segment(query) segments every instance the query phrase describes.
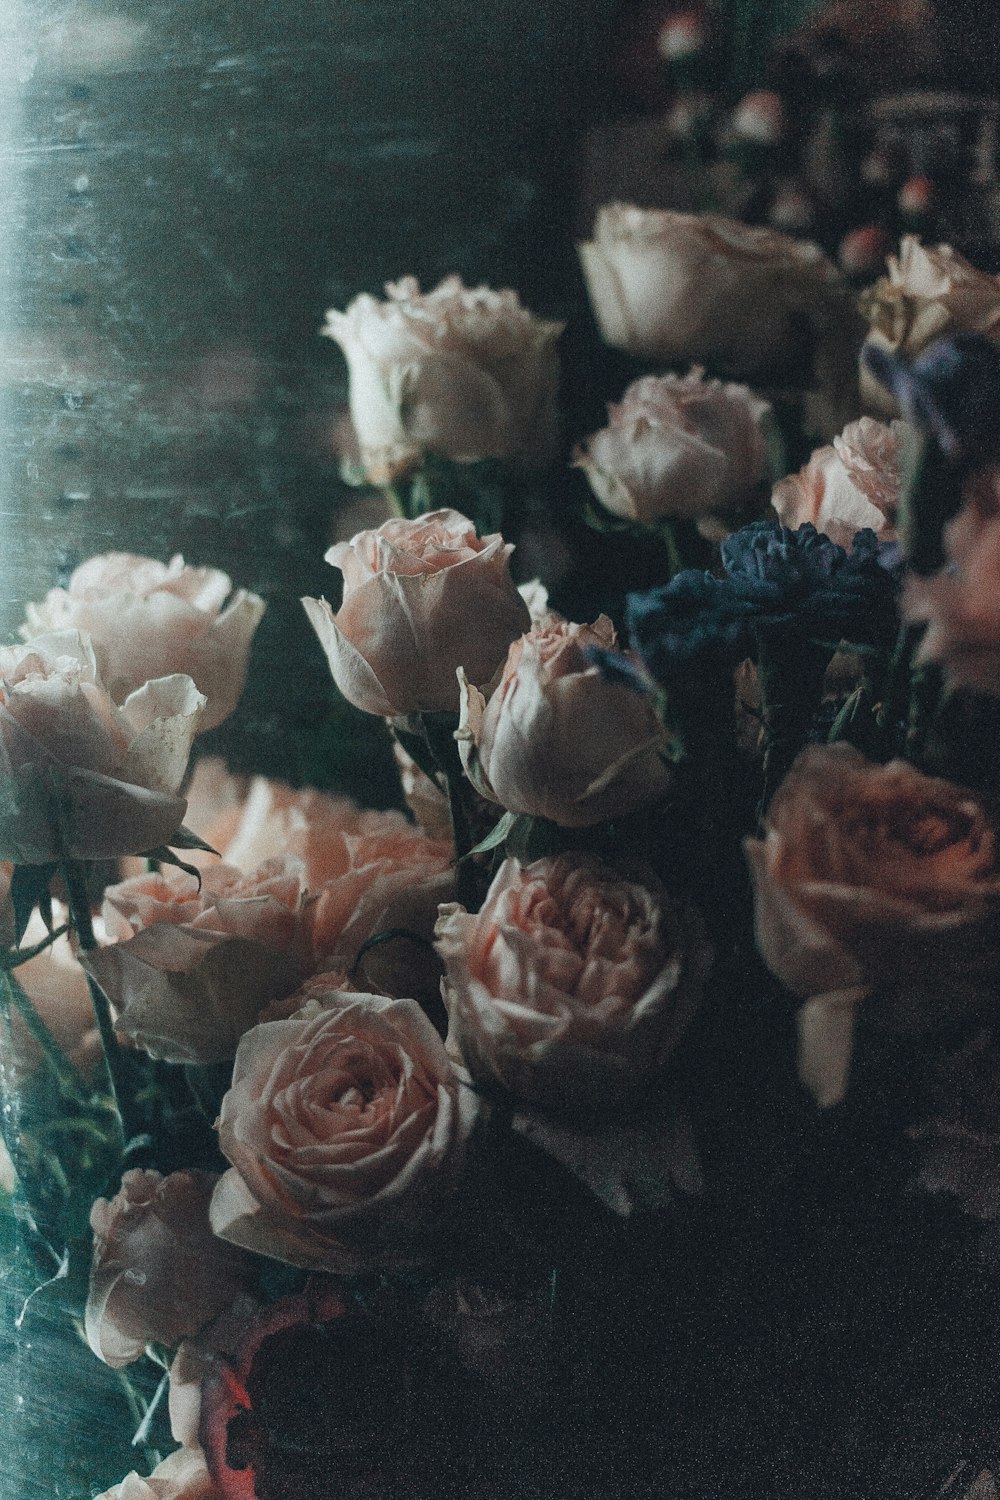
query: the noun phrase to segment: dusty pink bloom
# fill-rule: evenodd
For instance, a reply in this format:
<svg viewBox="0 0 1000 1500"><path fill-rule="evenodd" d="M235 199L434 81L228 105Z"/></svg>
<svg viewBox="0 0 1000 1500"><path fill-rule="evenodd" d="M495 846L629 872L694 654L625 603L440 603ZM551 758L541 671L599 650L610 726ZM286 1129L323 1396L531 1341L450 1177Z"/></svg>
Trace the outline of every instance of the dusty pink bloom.
<svg viewBox="0 0 1000 1500"><path fill-rule="evenodd" d="M223 1500L222 1493L215 1486L208 1471L203 1453L182 1447L160 1462L146 1479L133 1471L121 1482L99 1496L97 1500Z"/></svg>
<svg viewBox="0 0 1000 1500"><path fill-rule="evenodd" d="M67 588L52 589L40 604L28 604L22 634L28 640L53 631L78 630L91 636L100 675L117 703L148 681L178 673L188 675L208 701L200 729L211 729L232 714L243 688L252 638L265 608L263 600L243 589L234 591L229 576L217 569L187 567L179 554L166 565L149 558L122 553L111 553L90 558L73 572Z"/></svg>
<svg viewBox="0 0 1000 1500"><path fill-rule="evenodd" d="M620 518L647 523L663 516L695 519L714 533L725 531L727 518L746 520L761 504L760 488L768 473L768 451L762 425L772 408L744 386L707 379L698 367L682 378L674 375L644 377L627 387L620 404L609 406L610 426L590 437L574 456L601 504Z"/></svg>
<svg viewBox="0 0 1000 1500"><path fill-rule="evenodd" d="M671 900L662 889L627 880L583 856L567 856L523 865L509 858L501 867L477 916L456 905L443 906L435 934L446 968L444 994L450 1017L449 1046L456 1047L475 1078L502 1085L520 1098L543 1104L556 1102L605 1107L631 1101L661 1072L697 1005L707 972L708 954L700 922L690 909Z"/></svg>
<svg viewBox="0 0 1000 1500"><path fill-rule="evenodd" d="M832 444L816 450L806 465L797 473L782 480L773 488L772 503L782 524L794 530L807 522L850 551L857 532L868 527L883 541L893 540L901 486L901 447L904 424L897 421L888 426L867 416L848 425Z"/></svg>
<svg viewBox="0 0 1000 1500"><path fill-rule="evenodd" d="M453 510L442 510L413 521L395 519L330 549L325 558L345 575L342 607L335 615L325 600L303 599L304 607L326 653L335 682L347 699L365 712L399 717L416 711L455 711L459 700L455 672L461 666L473 682L487 682L496 671L510 642L528 625L529 614L508 569L511 546L498 534L479 539L471 522Z"/></svg>
<svg viewBox="0 0 1000 1500"><path fill-rule="evenodd" d="M88 1340L93 1351L105 1362L117 1368L140 1357L149 1341L173 1346L204 1327L243 1294L248 1261L235 1247L216 1238L209 1225L208 1205L219 1178L211 1173L184 1171L165 1177L154 1171L129 1170L123 1175L119 1191L113 1200L96 1199L91 1212L94 1247L85 1320Z"/></svg>
<svg viewBox="0 0 1000 1500"><path fill-rule="evenodd" d="M28 645L0 648L0 776L7 787L0 815L0 857L23 863L38 863L65 858L107 858L146 851L169 842L182 822L186 803L178 792L186 770L191 743L205 703L189 676L173 675L148 682L117 707L100 678L90 641L73 630L39 636Z"/></svg>
<svg viewBox="0 0 1000 1500"><path fill-rule="evenodd" d="M500 682L488 699L463 677L461 722L457 736L465 769L479 792L511 811L544 817L567 827L582 827L625 813L665 795L671 777L659 753L664 734L650 703L631 689L607 680L585 654L587 647L612 648L616 639L612 623L603 615L591 626L571 623L551 613L511 646Z"/></svg>
<svg viewBox="0 0 1000 1500"><path fill-rule="evenodd" d="M212 1200L211 1219L216 1234L287 1263L337 1271L378 1264L411 1253L412 1241L428 1228L457 1184L476 1111L475 1095L459 1081L438 1035L415 1002L334 991L287 1019L256 1026L239 1044L231 1088L223 1101L219 1124L219 1143L234 1167L221 1179Z"/></svg>

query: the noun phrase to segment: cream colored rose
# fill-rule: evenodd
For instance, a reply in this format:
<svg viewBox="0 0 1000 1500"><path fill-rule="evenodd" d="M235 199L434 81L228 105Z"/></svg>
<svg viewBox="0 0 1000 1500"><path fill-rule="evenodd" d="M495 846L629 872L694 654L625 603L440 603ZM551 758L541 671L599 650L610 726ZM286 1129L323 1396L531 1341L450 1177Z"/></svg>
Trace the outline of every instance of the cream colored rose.
<svg viewBox="0 0 1000 1500"><path fill-rule="evenodd" d="M718 215L649 210L615 202L598 210L593 240L578 247L592 307L605 342L632 354L681 364L695 359L741 377L773 372L808 355L822 304L841 290L837 271L818 247L763 228L753 228Z"/></svg>
<svg viewBox="0 0 1000 1500"><path fill-rule="evenodd" d="M223 1100L219 1124L220 1147L233 1165L216 1188L210 1213L214 1230L224 1238L290 1264L337 1271L374 1266L413 1255L414 1241L431 1226L457 1185L476 1112L476 1095L459 1079L434 1028L414 1002L332 991L321 1003L314 999L292 1018L257 1026L243 1038L236 1058L232 1087Z"/></svg>
<svg viewBox="0 0 1000 1500"><path fill-rule="evenodd" d="M91 1212L94 1246L85 1319L88 1342L96 1355L115 1368L139 1359L150 1341L172 1346L204 1327L244 1293L249 1261L237 1248L216 1238L209 1227L208 1208L218 1177L211 1173L183 1171L164 1177L156 1171L129 1170L123 1175L119 1192L112 1200L96 1199Z"/></svg>
<svg viewBox="0 0 1000 1500"><path fill-rule="evenodd" d="M204 871L200 890L192 877L177 871L133 877L106 891L103 913L109 934L118 941L86 955L84 961L117 1010L116 1032L154 1057L178 1063L214 1063L233 1058L240 1038L269 1004L293 992L310 968L301 867L295 860L270 860L248 876L220 863Z"/></svg>
<svg viewBox="0 0 1000 1500"><path fill-rule="evenodd" d="M329 550L325 559L344 573L342 607L335 615L325 600L303 599L303 604L324 649L337 687L352 704L370 713L394 717L421 711L457 711L456 668L463 667L472 682L486 682L495 674L511 641L527 627L530 614L509 573L510 546L497 534L479 539L471 522L457 512L443 509L413 521L394 519Z"/></svg>
<svg viewBox="0 0 1000 1500"><path fill-rule="evenodd" d="M182 1447L160 1462L146 1479L133 1471L122 1481L103 1493L97 1500L223 1500L221 1492L217 1490L208 1471L203 1453Z"/></svg>
<svg viewBox="0 0 1000 1500"><path fill-rule="evenodd" d="M0 857L24 864L68 858L107 858L146 851L168 843L183 821L186 801L178 794L205 702L188 676L174 675L149 681L117 707L101 681L90 639L73 630L41 636L27 645L0 648L0 779L5 787L0 803Z"/></svg>
<svg viewBox="0 0 1000 1500"><path fill-rule="evenodd" d="M583 469L598 501L617 517L645 524L665 516L693 519L712 537L723 535L761 510L761 487L769 473L768 448L762 425L772 409L745 386L705 379L703 370L696 368L686 376L645 377L628 386L620 404L609 406L610 426L591 436L575 455L575 464Z"/></svg>
<svg viewBox="0 0 1000 1500"><path fill-rule="evenodd" d="M763 839L746 842L755 891L757 944L766 964L787 988L808 1002L800 1013L801 1075L823 1104L837 1103L847 1085L856 1005L870 995L873 1018L890 1028L914 1033L957 1022L977 1012L995 991L1000 971L1000 870L996 833L983 805L968 791L922 774L903 761L874 766L850 746L838 744L805 749L771 801Z"/></svg>
<svg viewBox="0 0 1000 1500"><path fill-rule="evenodd" d="M207 700L201 730L215 727L233 712L243 688L252 638L266 606L263 600L243 589L233 591L230 577L217 569L188 567L178 554L166 565L149 558L121 553L111 553L91 558L73 572L67 588L52 589L41 603L28 603L21 633L27 641L53 631L78 630L91 636L99 673L117 703L150 680L179 673L189 676Z"/></svg>
<svg viewBox="0 0 1000 1500"><path fill-rule="evenodd" d="M350 411L367 474L374 483L385 483L418 466L427 451L465 462L492 456L546 464L552 457L556 441L556 400L560 372L555 345L564 325L535 318L512 290L470 289L454 274L423 295L413 276L386 285L386 302L365 294L354 299L345 312L329 310L323 332L340 344L348 363Z"/></svg>
<svg viewBox="0 0 1000 1500"><path fill-rule="evenodd" d="M935 340L957 330L969 331L1000 339L1000 277L981 272L948 245L924 246L916 236L904 235L901 240L899 254L887 257L887 274L862 294L859 305L870 326L864 347L873 346L911 360ZM864 407L882 417L900 416L898 405L889 391L869 372L862 358L860 384Z"/></svg>
<svg viewBox="0 0 1000 1500"><path fill-rule="evenodd" d="M901 483L901 447L905 424L897 421L888 426L867 416L848 425L832 444L818 449L799 472L780 481L773 490L772 505L783 525L793 530L808 522L838 544L850 550L857 532L868 527L883 541L895 540Z"/></svg>
<svg viewBox="0 0 1000 1500"><path fill-rule="evenodd" d="M606 1107L635 1101L664 1067L698 1004L708 968L708 954L700 921L692 910L668 897L664 890L621 878L587 857L566 856L523 865L511 858L502 863L479 914L470 914L460 905L443 906L435 934L446 969L443 991L449 1014L449 1046L458 1051L475 1079L501 1085L519 1098L536 1103Z"/></svg>
<svg viewBox="0 0 1000 1500"><path fill-rule="evenodd" d="M583 827L630 812L665 795L671 779L660 753L664 732L648 700L621 684L607 680L585 654L588 647L611 649L617 643L612 623L603 615L591 626L569 623L553 612L512 645L499 683L489 698L462 677L462 713L457 736L465 770L479 792L512 812L540 816L567 827Z"/></svg>

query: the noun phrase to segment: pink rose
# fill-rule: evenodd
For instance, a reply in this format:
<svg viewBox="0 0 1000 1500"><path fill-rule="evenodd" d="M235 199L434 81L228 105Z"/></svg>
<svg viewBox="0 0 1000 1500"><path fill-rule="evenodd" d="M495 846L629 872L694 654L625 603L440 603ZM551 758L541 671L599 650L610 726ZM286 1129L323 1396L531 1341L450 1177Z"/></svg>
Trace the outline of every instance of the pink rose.
<svg viewBox="0 0 1000 1500"><path fill-rule="evenodd" d="M0 814L0 857L22 863L105 858L146 851L168 843L183 821L185 800L178 794L205 701L189 677L176 675L149 681L117 707L100 679L91 642L73 630L39 637L28 645L0 648L0 774L7 788Z"/></svg>
<svg viewBox="0 0 1000 1500"><path fill-rule="evenodd" d="M682 378L674 375L644 377L628 387L619 405L609 405L610 426L590 437L574 456L601 504L618 517L646 524L664 516L694 519L713 536L725 533L729 519L739 524L760 509L760 488L768 473L768 449L762 426L772 408L744 386L706 380L698 367Z"/></svg>
<svg viewBox="0 0 1000 1500"><path fill-rule="evenodd" d="M993 696L1000 696L1000 476L985 471L967 489L964 505L944 531L946 566L928 578L912 574L907 578L902 607L907 620L928 623L920 648L919 660L941 662L951 686L968 688Z"/></svg>
<svg viewBox="0 0 1000 1500"><path fill-rule="evenodd" d="M499 869L480 912L474 916L458 905L443 906L435 935L446 969L443 991L450 1018L449 1046L457 1048L474 1078L500 1085L527 1101L604 1107L633 1101L663 1069L700 999L708 967L708 954L700 921L691 909L671 900L661 889L626 880L584 856L564 856L527 865L508 858Z"/></svg>
<svg viewBox="0 0 1000 1500"><path fill-rule="evenodd" d="M603 615L591 626L570 623L551 613L511 646L499 684L488 699L463 677L461 721L457 736L465 768L477 791L511 811L543 817L566 827L581 827L622 815L665 795L671 776L659 752L665 737L650 703L629 688L607 680L585 654L587 646L611 649L616 639L612 623Z"/></svg>
<svg viewBox="0 0 1000 1500"><path fill-rule="evenodd" d="M413 276L386 286L388 301L380 302L368 295L357 296L345 312L329 310L323 332L340 344L348 361L350 408L364 466L372 483L384 483L418 466L426 451L462 461L511 457L530 462L548 462L555 446L559 366L555 346L563 324L540 320L523 308L515 291L465 287L455 274L424 295Z"/></svg>
<svg viewBox="0 0 1000 1500"><path fill-rule="evenodd" d="M848 425L832 444L814 451L807 465L775 486L771 501L781 523L792 530L808 522L838 544L850 550L857 532L868 527L883 541L895 540L896 517L900 500L903 423L897 421L888 426L867 416Z"/></svg>
<svg viewBox="0 0 1000 1500"><path fill-rule="evenodd" d="M802 1076L825 1105L838 1102L847 1086L855 1006L873 992L874 1017L884 1026L915 1033L973 1015L993 992L1000 969L1000 867L995 830L980 800L959 787L923 775L901 760L883 766L870 764L854 748L838 744L805 749L771 801L763 839L746 842L755 891L757 943L766 964L787 988L808 1001L800 1014Z"/></svg>
<svg viewBox="0 0 1000 1500"><path fill-rule="evenodd" d="M160 1462L147 1478L143 1478L134 1470L123 1480L99 1496L97 1500L223 1500L222 1493L214 1486L202 1452L181 1448Z"/></svg>
<svg viewBox="0 0 1000 1500"><path fill-rule="evenodd" d="M111 553L91 558L73 572L67 588L52 589L40 604L28 603L22 634L27 640L54 631L78 630L91 636L100 675L117 703L148 681L178 673L188 675L208 701L200 729L213 728L233 712L244 686L251 641L265 608L264 600L242 589L233 592L230 577L217 569L187 567L179 554L166 565L149 558L121 553Z"/></svg>
<svg viewBox="0 0 1000 1500"><path fill-rule="evenodd" d="M414 1002L332 991L322 1002L313 999L295 1017L258 1026L244 1036L238 1049L231 1088L224 1098L218 1127L221 1148L233 1165L219 1183L212 1200L211 1221L217 1235L287 1263L337 1271L383 1263L412 1253L412 1241L430 1226L457 1185L476 1112L475 1094L461 1083L434 1028Z"/></svg>
<svg viewBox="0 0 1000 1500"><path fill-rule="evenodd" d="M472 682L486 682L494 675L511 641L526 627L530 616L508 570L512 547L498 534L479 539L471 522L457 512L443 509L413 521L394 519L331 548L325 559L344 573L344 592L340 610L335 615L325 600L303 599L304 607L326 653L336 685L349 701L369 713L399 717L417 711L456 711L458 704L456 668L463 667Z"/></svg>
<svg viewBox="0 0 1000 1500"><path fill-rule="evenodd" d="M85 963L118 1010L117 1033L154 1057L176 1062L209 1063L232 1058L241 1036L269 1003L293 992L309 969L301 867L294 860L270 861L248 876L219 863L204 872L200 889L191 877L176 871L131 878L105 892L104 914L109 934L119 940L86 956Z"/></svg>
<svg viewBox="0 0 1000 1500"><path fill-rule="evenodd" d="M214 1174L184 1171L165 1177L154 1171L129 1170L123 1175L120 1190L113 1200L97 1199L91 1212L94 1247L85 1319L88 1342L97 1356L116 1368L138 1359L151 1341L173 1346L209 1323L244 1293L248 1262L240 1250L216 1238L209 1225L209 1203L218 1178Z"/></svg>

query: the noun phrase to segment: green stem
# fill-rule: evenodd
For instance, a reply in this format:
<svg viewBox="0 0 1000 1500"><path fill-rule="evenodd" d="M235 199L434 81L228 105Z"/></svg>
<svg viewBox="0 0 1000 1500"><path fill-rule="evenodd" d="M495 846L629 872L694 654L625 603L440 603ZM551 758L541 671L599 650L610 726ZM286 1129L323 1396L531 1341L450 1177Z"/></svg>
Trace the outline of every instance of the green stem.
<svg viewBox="0 0 1000 1500"><path fill-rule="evenodd" d="M5 1019L9 1019L11 1006L17 1010L27 1030L42 1052L64 1096L78 1103L82 1103L86 1097L81 1080L77 1072L61 1050L51 1032L38 1014L27 995L10 972L3 972L0 976L3 997L0 1003Z"/></svg>

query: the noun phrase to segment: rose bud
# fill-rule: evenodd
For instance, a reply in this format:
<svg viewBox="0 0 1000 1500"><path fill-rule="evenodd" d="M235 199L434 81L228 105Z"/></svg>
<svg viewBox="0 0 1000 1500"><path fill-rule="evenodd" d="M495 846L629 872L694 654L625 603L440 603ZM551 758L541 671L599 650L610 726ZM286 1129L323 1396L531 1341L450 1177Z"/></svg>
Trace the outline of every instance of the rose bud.
<svg viewBox="0 0 1000 1500"><path fill-rule="evenodd" d="M769 468L764 424L772 408L744 386L706 380L698 367L686 376L646 377L627 387L620 404L609 406L610 425L589 438L574 456L575 465L583 469L598 500L615 516L645 524L662 517L690 517L712 536L760 509L760 490Z"/></svg>
<svg viewBox="0 0 1000 1500"><path fill-rule="evenodd" d="M262 598L243 589L234 591L228 575L216 569L188 567L178 554L166 565L149 558L119 552L93 557L73 571L67 587L52 589L41 604L28 604L21 635L28 640L55 630L75 629L90 635L100 675L117 703L148 681L178 673L188 675L207 700L200 730L214 728L233 712L244 687L252 638L266 607Z"/></svg>
<svg viewBox="0 0 1000 1500"><path fill-rule="evenodd" d="M117 707L101 681L90 639L72 630L39 637L27 645L0 648L0 774L7 787L0 812L0 858L20 863L43 863L68 859L101 859L148 851L168 843L182 823L186 804L179 792L205 701L189 677L176 675L149 681Z"/></svg>
<svg viewBox="0 0 1000 1500"><path fill-rule="evenodd" d="M840 546L850 549L858 532L868 528L882 541L894 541L896 517L900 501L902 422L886 425L865 416L845 428L832 444L816 450L801 471L780 481L772 492L772 505L783 525L793 530L808 522Z"/></svg>
<svg viewBox="0 0 1000 1500"><path fill-rule="evenodd" d="M1000 277L980 272L950 246L925 247L912 235L903 235L898 256L888 256L887 273L862 295L859 305L870 326L864 349L874 346L909 361L936 340L959 329L1000 338ZM879 416L900 416L896 400L867 367L863 350L860 379L861 394L866 408Z"/></svg>
<svg viewBox="0 0 1000 1500"><path fill-rule="evenodd" d="M369 713L395 717L423 711L457 711L456 668L463 667L471 681L484 684L495 674L509 645L529 624L529 612L510 575L509 557L513 547L498 534L479 539L471 522L454 510L442 510L413 521L395 519L330 549L325 559L344 573L344 592L340 610L335 615L325 600L303 599L304 607L325 651L337 686L349 702Z"/></svg>
<svg viewBox="0 0 1000 1500"><path fill-rule="evenodd" d="M936 196L933 181L924 175L916 175L907 179L900 188L897 201L901 213L910 218L917 219L928 213Z"/></svg>
<svg viewBox="0 0 1000 1500"><path fill-rule="evenodd" d="M886 230L874 225L867 225L850 231L841 241L838 252L839 263L845 274L853 278L867 278L878 274L892 248L892 242Z"/></svg>
<svg viewBox="0 0 1000 1500"><path fill-rule="evenodd" d="M845 1091L851 1056L855 1008L864 1000L874 1022L900 1032L918 1033L966 1020L991 1000L1000 970L1000 878L996 834L982 804L966 790L921 774L904 761L874 766L852 748L842 743L803 750L769 805L763 839L747 841L746 848L755 890L757 944L767 966L789 990L807 1001L800 1013L800 1075L823 1106L838 1103Z"/></svg>
<svg viewBox="0 0 1000 1500"><path fill-rule="evenodd" d="M604 341L628 353L673 363L699 361L743 378L783 371L790 363L797 365L831 295L841 296L840 280L833 266L818 247L763 228L753 228L722 217L608 204L598 211L593 240L578 247L592 308Z"/></svg>
<svg viewBox="0 0 1000 1500"><path fill-rule="evenodd" d="M443 991L450 1018L449 1046L459 1052L475 1079L505 1088L518 1098L535 1103L613 1108L636 1101L663 1069L698 1004L710 961L700 921L690 908L669 898L661 888L621 878L589 857L575 856L540 860L527 866L508 858L501 867L477 916L457 904L443 906L435 933L446 970Z"/></svg>
<svg viewBox="0 0 1000 1500"><path fill-rule="evenodd" d="M160 1462L146 1480L133 1471L121 1482L99 1496L97 1500L226 1500L221 1491L217 1489L208 1471L204 1454L182 1447Z"/></svg>
<svg viewBox="0 0 1000 1500"><path fill-rule="evenodd" d="M556 413L559 367L555 345L564 325L535 318L512 290L468 289L455 274L424 295L412 276L387 285L385 303L367 294L356 297L345 312L329 310L323 333L340 344L348 363L350 408L365 470L373 483L386 483L417 467L427 451L465 462L491 457L543 464L550 462L557 438Z"/></svg>
<svg viewBox="0 0 1000 1500"><path fill-rule="evenodd" d="M657 46L659 54L665 61L673 63L686 61L704 51L707 41L707 33L702 17L693 11L680 13L666 18L658 33Z"/></svg>
<svg viewBox="0 0 1000 1500"><path fill-rule="evenodd" d="M291 1018L259 1025L241 1039L231 1088L223 1100L218 1128L221 1149L233 1165L219 1183L212 1201L211 1220L215 1232L228 1240L290 1264L340 1272L409 1260L419 1253L418 1241L439 1215L458 1184L477 1107L476 1095L460 1080L435 1029L414 1002L333 991L321 1001L313 999Z"/></svg>
<svg viewBox="0 0 1000 1500"><path fill-rule="evenodd" d="M609 680L587 656L588 648L614 650L617 641L612 623L603 615L591 626L569 623L553 612L512 645L499 683L488 699L463 677L461 720L456 736L465 770L479 793L513 812L546 818L565 827L584 827L628 813L665 795L672 778L660 754L665 735L648 698L622 682Z"/></svg>
<svg viewBox="0 0 1000 1500"><path fill-rule="evenodd" d="M735 139L763 146L773 146L782 138L785 126L785 111L780 95L770 90L755 90L745 95L733 112L730 121L730 129Z"/></svg>
<svg viewBox="0 0 1000 1500"><path fill-rule="evenodd" d="M116 1368L140 1358L150 1341L175 1347L183 1337L196 1333L244 1293L249 1261L240 1250L215 1237L209 1225L208 1205L219 1178L211 1173L184 1171L165 1177L155 1171L125 1171L118 1194L110 1201L99 1197L93 1205L90 1220L95 1239L85 1320L88 1343L101 1360Z"/></svg>

